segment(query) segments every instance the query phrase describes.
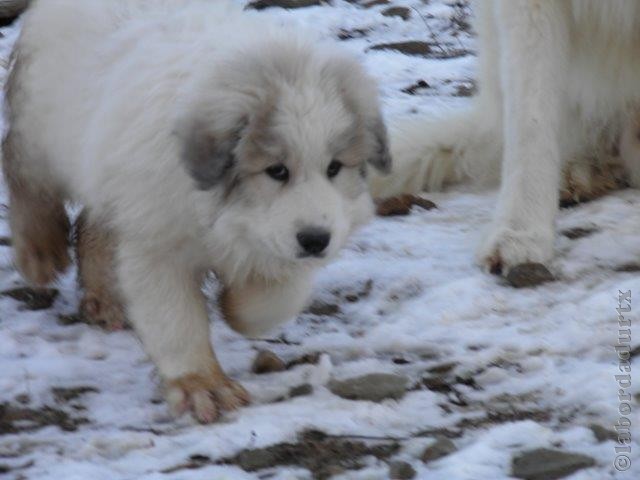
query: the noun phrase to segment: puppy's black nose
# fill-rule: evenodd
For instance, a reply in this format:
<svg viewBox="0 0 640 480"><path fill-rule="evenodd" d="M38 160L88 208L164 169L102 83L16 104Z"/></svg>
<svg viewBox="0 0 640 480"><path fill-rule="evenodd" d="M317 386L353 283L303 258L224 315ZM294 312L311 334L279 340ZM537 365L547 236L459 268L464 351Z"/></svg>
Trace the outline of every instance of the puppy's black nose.
<svg viewBox="0 0 640 480"><path fill-rule="evenodd" d="M326 249L330 242L331 236L329 232L320 228L309 228L299 232L297 235L298 242L303 249L305 254L312 255L319 255Z"/></svg>

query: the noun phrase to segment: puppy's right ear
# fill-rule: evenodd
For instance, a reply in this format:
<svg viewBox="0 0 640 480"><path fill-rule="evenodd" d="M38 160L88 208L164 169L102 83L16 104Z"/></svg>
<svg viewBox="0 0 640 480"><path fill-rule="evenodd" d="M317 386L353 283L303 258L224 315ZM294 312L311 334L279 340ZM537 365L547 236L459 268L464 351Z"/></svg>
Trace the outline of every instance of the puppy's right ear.
<svg viewBox="0 0 640 480"><path fill-rule="evenodd" d="M209 190L222 182L229 174L233 168L235 161L234 151L240 139L243 125L221 132L215 131L212 124L202 119L188 121L179 132L182 144L182 162L190 175L196 183L198 190Z"/></svg>

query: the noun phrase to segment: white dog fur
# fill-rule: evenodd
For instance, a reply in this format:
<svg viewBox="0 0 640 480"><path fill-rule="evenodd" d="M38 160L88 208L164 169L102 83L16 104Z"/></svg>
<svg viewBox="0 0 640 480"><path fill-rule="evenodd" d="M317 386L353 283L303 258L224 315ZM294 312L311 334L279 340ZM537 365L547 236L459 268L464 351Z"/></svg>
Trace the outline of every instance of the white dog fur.
<svg viewBox="0 0 640 480"><path fill-rule="evenodd" d="M478 253L479 262L490 270L506 273L515 266L527 262L548 263L553 257L554 221L558 206L558 193L565 177L585 191L596 189L592 166L618 161L626 167L626 180L633 186L640 186L640 131L636 108L640 93L640 0L477 0L473 5L476 29L479 35L479 93L468 110L455 112L440 118L406 119L391 128L391 146L395 172L388 178L373 178L374 194L383 195L438 189L467 178L489 183L501 177L501 187L493 223Z"/></svg>
<svg viewBox="0 0 640 480"><path fill-rule="evenodd" d="M241 11L227 2L150 0L37 0L26 15L7 89L9 128L4 144L4 171L10 194L12 226L18 267L32 284L48 284L68 263L66 240L69 226L64 209L65 199L82 203L92 232L103 239L118 238L114 250L117 283L129 318L168 387L168 400L178 412L188 407L204 423L247 401L246 391L223 374L212 349L201 281L206 271L214 270L224 285L222 308L232 327L254 335L299 313L309 296L312 272L336 254L351 232L371 216L372 204L365 177L368 163L385 172L390 166L385 130L378 107L376 86L354 59L300 32L274 24L263 15ZM309 232L314 245L304 247L298 236ZM98 260L91 268L109 270ZM318 245L318 234L330 243Z"/></svg>

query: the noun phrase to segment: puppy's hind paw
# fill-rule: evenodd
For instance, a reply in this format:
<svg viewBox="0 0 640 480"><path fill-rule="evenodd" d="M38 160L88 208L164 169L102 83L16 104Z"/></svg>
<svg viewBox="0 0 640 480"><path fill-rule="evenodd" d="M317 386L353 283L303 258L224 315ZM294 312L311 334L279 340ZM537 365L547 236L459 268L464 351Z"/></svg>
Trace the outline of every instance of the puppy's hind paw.
<svg viewBox="0 0 640 480"><path fill-rule="evenodd" d="M190 410L196 420L204 424L212 423L220 417L223 412L235 410L250 403L250 397L247 391L238 383L223 375L217 374L208 375L190 374L168 382L166 397L172 412L178 416Z"/></svg>

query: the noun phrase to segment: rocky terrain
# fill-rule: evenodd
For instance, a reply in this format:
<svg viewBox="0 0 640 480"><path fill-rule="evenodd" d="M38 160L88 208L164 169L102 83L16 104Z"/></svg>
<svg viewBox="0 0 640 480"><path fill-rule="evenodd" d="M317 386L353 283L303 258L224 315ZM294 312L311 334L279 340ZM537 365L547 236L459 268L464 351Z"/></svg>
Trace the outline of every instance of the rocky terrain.
<svg viewBox="0 0 640 480"><path fill-rule="evenodd" d="M0 183L0 476L13 480L226 479L400 479L453 480L550 479L595 480L640 478L640 429L632 425L631 466L623 473L615 467L620 402L617 357L619 291L632 291L631 318L640 288L640 192L625 189L596 201L563 209L558 220L557 256L548 283L529 289L526 278L514 277L510 282L482 273L474 264L473 251L491 214L496 192L476 192L466 187L380 206L383 216L357 234L338 260L318 274L312 302L304 313L268 337L249 340L234 334L220 320L215 304L211 303L212 337L222 365L252 393L252 405L205 427L188 418L171 419L158 389L158 380L132 331L108 332L83 324L77 314L79 294L73 270L49 290L37 291L27 288L12 266L5 192ZM252 0L248 7L304 25L338 41L358 55L380 83L385 111L390 121L399 116L436 112L465 105L474 91L475 43L466 0ZM0 29L0 81L5 78L8 55L20 25ZM639 371L640 334L632 333L629 349L632 368ZM634 379L626 391L632 410L640 408L640 382ZM214 280L205 287L213 300L217 286ZM640 425L636 412L629 416Z"/></svg>

